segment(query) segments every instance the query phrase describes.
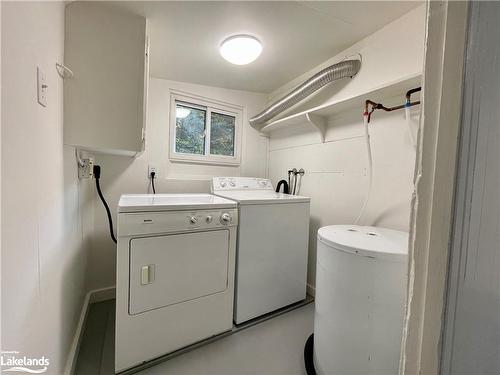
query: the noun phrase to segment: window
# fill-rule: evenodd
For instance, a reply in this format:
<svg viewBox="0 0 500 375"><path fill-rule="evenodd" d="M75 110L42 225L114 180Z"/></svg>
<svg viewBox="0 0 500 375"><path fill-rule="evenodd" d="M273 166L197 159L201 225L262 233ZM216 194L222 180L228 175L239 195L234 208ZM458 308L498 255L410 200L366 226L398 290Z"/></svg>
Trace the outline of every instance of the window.
<svg viewBox="0 0 500 375"><path fill-rule="evenodd" d="M176 103L176 126L175 153L198 154L205 155L205 142L206 120L206 110L187 105Z"/></svg>
<svg viewBox="0 0 500 375"><path fill-rule="evenodd" d="M242 108L223 103L190 97L172 94L171 103L171 116L170 133L171 137L170 148L170 159L174 160L206 163L213 164L239 164L240 160L239 151L240 130L241 126Z"/></svg>
<svg viewBox="0 0 500 375"><path fill-rule="evenodd" d="M210 153L213 155L217 155L234 156L235 125L236 117L230 115L214 112L211 113L210 146Z"/></svg>

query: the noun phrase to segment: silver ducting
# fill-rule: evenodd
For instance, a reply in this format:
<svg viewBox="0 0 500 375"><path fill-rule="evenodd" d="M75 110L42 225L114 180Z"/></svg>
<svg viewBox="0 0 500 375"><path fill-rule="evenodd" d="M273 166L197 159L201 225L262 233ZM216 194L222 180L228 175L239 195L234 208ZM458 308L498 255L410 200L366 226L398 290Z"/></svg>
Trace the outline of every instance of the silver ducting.
<svg viewBox="0 0 500 375"><path fill-rule="evenodd" d="M263 127L265 123L287 109L298 103L329 83L347 77L352 77L357 74L361 66L361 59L343 61L332 65L322 70L298 86L285 96L269 106L263 111L249 120L251 126L259 130Z"/></svg>

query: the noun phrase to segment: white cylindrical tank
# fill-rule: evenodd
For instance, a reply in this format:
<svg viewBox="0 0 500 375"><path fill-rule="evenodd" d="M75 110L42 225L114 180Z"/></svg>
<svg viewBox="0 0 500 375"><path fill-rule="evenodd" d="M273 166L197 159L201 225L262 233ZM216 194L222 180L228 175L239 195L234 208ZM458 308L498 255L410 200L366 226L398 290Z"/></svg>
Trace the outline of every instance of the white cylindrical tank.
<svg viewBox="0 0 500 375"><path fill-rule="evenodd" d="M322 227L318 232L314 334L314 363L316 371L319 375L362 375L366 374L397 375L398 371L406 294L408 233L383 228L339 225Z"/></svg>

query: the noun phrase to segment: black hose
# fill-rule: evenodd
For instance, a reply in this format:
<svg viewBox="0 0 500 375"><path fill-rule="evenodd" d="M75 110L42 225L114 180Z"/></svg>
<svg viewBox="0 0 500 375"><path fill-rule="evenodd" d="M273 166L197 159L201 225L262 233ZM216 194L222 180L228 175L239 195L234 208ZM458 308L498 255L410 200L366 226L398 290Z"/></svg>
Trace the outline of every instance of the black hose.
<svg viewBox="0 0 500 375"><path fill-rule="evenodd" d="M280 180L277 185L276 190L276 192L279 192L281 188L282 184L283 186L283 193L288 194L289 194L289 186L286 180Z"/></svg>
<svg viewBox="0 0 500 375"><path fill-rule="evenodd" d="M297 174L295 174L294 177L294 185L292 194L295 195L296 193L297 178Z"/></svg>
<svg viewBox="0 0 500 375"><path fill-rule="evenodd" d="M110 236L114 243L117 243L117 240L115 236L113 227L112 216L108 205L102 193L99 180L100 180L100 174L101 170L99 165L94 165L93 171L96 183L96 189L106 211L109 225Z"/></svg>
<svg viewBox="0 0 500 375"><path fill-rule="evenodd" d="M155 172L151 172L150 177L151 175L151 182L153 193L154 194L156 194L154 179L155 181Z"/></svg>

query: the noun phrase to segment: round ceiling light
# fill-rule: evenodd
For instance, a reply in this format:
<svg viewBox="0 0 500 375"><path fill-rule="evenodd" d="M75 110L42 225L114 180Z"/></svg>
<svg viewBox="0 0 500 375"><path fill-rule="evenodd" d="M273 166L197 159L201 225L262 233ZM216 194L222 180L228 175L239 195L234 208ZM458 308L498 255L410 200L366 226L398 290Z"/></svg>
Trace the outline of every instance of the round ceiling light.
<svg viewBox="0 0 500 375"><path fill-rule="evenodd" d="M232 64L241 65L246 65L256 60L262 52L262 43L256 38L249 35L236 35L228 38L223 41L220 47L220 52L223 58Z"/></svg>

